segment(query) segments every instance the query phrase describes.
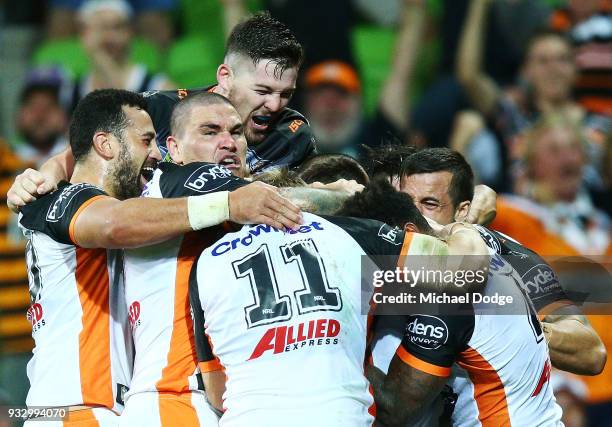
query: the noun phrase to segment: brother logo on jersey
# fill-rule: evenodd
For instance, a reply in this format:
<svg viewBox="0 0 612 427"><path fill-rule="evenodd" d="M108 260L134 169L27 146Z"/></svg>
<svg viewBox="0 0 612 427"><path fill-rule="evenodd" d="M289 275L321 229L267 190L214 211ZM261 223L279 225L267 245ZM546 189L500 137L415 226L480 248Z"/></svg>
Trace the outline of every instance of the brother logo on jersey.
<svg viewBox="0 0 612 427"><path fill-rule="evenodd" d="M233 177L232 173L226 168L224 166L218 165L211 167L208 164L199 168L191 174L184 185L187 188L198 192L205 193L213 192L227 184L226 179ZM224 180L217 186L212 185L207 183L219 179Z"/></svg>
<svg viewBox="0 0 612 427"><path fill-rule="evenodd" d="M378 236L382 238L388 242L394 245L401 245L403 242L403 234L398 227L392 227L384 223L380 228L378 232Z"/></svg>
<svg viewBox="0 0 612 427"><path fill-rule="evenodd" d="M134 329L140 325L141 324L141 320L139 319L140 313L140 304L138 301L134 301L129 307L129 309L128 316L131 327Z"/></svg>
<svg viewBox="0 0 612 427"><path fill-rule="evenodd" d="M213 248L212 253L213 256L219 256L236 249L239 246L249 247L253 243L254 239L261 235L265 235L272 232L278 232L290 234L296 234L300 233L302 234L309 233L316 230L322 231L324 228L320 222L314 221L307 225L303 225L294 230L287 230L285 231L274 228L269 225L261 225L252 226L248 232L249 234L241 239L237 238L230 241L223 241L219 243Z"/></svg>
<svg viewBox="0 0 612 427"><path fill-rule="evenodd" d="M79 193L84 190L93 188L97 189L98 188L90 184L82 183L74 184L67 187L62 191L55 202L50 207L47 213L46 220L50 222L56 222L60 220L65 213L67 208L70 204L70 201Z"/></svg>
<svg viewBox="0 0 612 427"><path fill-rule="evenodd" d="M555 288L560 288L560 285L552 269L547 264L538 264L527 271L522 277L524 285L526 286L529 293L530 294L550 293Z"/></svg>
<svg viewBox="0 0 612 427"><path fill-rule="evenodd" d="M341 330L341 326L338 320L332 319L319 319L305 322L292 326L281 326L268 329L256 346L248 360L252 360L258 358L268 351L273 350L273 354L282 353L300 349L304 347L308 347L326 345L334 345L338 344L338 336Z"/></svg>
<svg viewBox="0 0 612 427"><path fill-rule="evenodd" d="M412 316L413 318L407 326L406 335L410 342L422 348L434 350L445 344L448 339L448 328L445 322L435 316L419 315L418 317Z"/></svg>
<svg viewBox="0 0 612 427"><path fill-rule="evenodd" d="M27 313L27 317L28 321L32 324L32 332L37 332L43 325L44 327L46 323L44 318L43 320L43 310L41 304L35 303L28 308Z"/></svg>

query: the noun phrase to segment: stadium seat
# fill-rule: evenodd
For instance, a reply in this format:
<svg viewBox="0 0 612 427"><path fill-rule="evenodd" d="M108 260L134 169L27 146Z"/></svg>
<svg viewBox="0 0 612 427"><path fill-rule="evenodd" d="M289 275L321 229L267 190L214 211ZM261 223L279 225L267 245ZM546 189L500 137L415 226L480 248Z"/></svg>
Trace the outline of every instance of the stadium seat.
<svg viewBox="0 0 612 427"><path fill-rule="evenodd" d="M198 35L183 37L173 44L168 55L167 70L169 77L181 87L195 87L204 86L216 82L216 73L217 67L223 59L223 44L219 44L214 38L210 38Z"/></svg>
<svg viewBox="0 0 612 427"><path fill-rule="evenodd" d="M35 66L58 65L62 66L74 76L80 76L86 72L89 67L88 60L85 54L78 38L70 38L68 39L45 41L38 47L33 56L33 62ZM132 58L135 62L145 64L153 73L161 70L161 61L159 53L153 44L137 37L134 41L132 51Z"/></svg>

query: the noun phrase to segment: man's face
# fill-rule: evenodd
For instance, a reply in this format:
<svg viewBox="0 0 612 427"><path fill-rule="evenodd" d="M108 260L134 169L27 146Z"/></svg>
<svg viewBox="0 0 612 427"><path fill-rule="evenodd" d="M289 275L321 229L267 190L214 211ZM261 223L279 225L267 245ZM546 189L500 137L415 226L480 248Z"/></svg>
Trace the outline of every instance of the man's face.
<svg viewBox="0 0 612 427"><path fill-rule="evenodd" d="M56 97L47 92L41 91L30 95L21 106L17 115L17 127L19 132L23 137L27 143L38 149L45 150L51 149L58 138L66 131L67 123L67 118L65 113L59 104Z"/></svg>
<svg viewBox="0 0 612 427"><path fill-rule="evenodd" d="M330 85L322 85L308 90L306 94L306 113L315 134L320 145L328 146L330 150L339 145L345 143L348 138L350 138L359 125L361 114L361 108L360 97L358 93L350 93L336 86Z"/></svg>
<svg viewBox="0 0 612 427"><path fill-rule="evenodd" d="M243 178L246 174L246 151L247 145L242 121L236 109L226 103L218 103L216 104L196 106L190 110L189 117L182 126L182 134L174 137L176 141L177 153L172 156L177 163L187 164L192 162L201 161L220 164L228 168L235 175Z"/></svg>
<svg viewBox="0 0 612 427"><path fill-rule="evenodd" d="M411 196L416 206L423 216L434 220L440 224L445 225L454 222L455 218L455 210L449 192L452 175L449 171L417 174L402 177L400 184L400 191L404 192Z"/></svg>
<svg viewBox="0 0 612 427"><path fill-rule="evenodd" d="M111 168L111 173L114 178L113 187L113 196L121 200L139 196L144 186L161 157L155 141L155 131L150 117L146 111L133 107L124 106L123 110L127 119L127 124L120 136L112 136L118 143L117 154L113 160Z"/></svg>
<svg viewBox="0 0 612 427"><path fill-rule="evenodd" d="M537 95L549 100L554 101L562 100L569 97L574 83L576 71L571 49L567 43L559 37L555 36L548 36L535 41L529 49L525 66L525 76L529 82L533 85Z"/></svg>
<svg viewBox="0 0 612 427"><path fill-rule="evenodd" d="M555 199L570 202L574 200L582 182L583 170L585 163L585 156L582 145L574 131L560 127L556 127L543 132L534 143L533 155L529 165L536 183L543 184Z"/></svg>
<svg viewBox="0 0 612 427"><path fill-rule="evenodd" d="M127 58L132 37L132 32L128 18L119 12L111 10L101 10L96 12L85 21L83 32L83 40L93 48L100 49L116 61L123 61Z"/></svg>
<svg viewBox="0 0 612 427"><path fill-rule="evenodd" d="M243 122L245 135L249 144L253 145L261 142L265 137L271 124L282 110L286 107L295 90L298 71L297 67L287 69L280 75L275 75L276 62L264 59L254 65L249 58L238 58L232 62L233 76L230 80L228 97L235 106Z"/></svg>

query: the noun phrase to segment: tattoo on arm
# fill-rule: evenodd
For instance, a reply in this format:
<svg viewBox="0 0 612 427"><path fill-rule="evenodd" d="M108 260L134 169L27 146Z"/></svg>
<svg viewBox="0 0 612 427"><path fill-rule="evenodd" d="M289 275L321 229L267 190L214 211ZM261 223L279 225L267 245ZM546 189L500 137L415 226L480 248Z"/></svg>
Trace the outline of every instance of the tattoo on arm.
<svg viewBox="0 0 612 427"><path fill-rule="evenodd" d="M349 194L344 192L328 190L299 187L280 188L280 194L288 199L303 210L311 213L327 215L332 215L340 209L345 201L349 198Z"/></svg>

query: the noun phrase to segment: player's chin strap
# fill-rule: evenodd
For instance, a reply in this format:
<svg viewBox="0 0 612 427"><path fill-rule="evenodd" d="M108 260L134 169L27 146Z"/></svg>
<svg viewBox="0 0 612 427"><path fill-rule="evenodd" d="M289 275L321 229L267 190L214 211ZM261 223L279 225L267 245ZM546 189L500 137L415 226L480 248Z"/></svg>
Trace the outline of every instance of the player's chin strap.
<svg viewBox="0 0 612 427"><path fill-rule="evenodd" d="M188 216L190 225L193 230L199 230L220 224L229 219L229 191L222 191L204 195L194 196L188 197Z"/></svg>

